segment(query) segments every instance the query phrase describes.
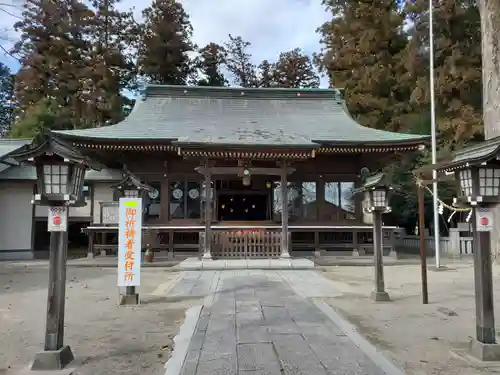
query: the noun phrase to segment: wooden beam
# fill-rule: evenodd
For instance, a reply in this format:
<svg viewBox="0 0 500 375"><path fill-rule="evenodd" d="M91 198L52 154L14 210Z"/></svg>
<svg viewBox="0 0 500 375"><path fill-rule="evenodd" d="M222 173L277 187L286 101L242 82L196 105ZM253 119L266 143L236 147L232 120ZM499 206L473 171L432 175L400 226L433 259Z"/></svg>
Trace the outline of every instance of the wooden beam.
<svg viewBox="0 0 500 375"><path fill-rule="evenodd" d="M445 175L440 177L439 177L436 179L424 179L420 180L423 184L428 185L432 184L435 182L439 183L440 182L447 182L456 180L454 175Z"/></svg>
<svg viewBox="0 0 500 375"><path fill-rule="evenodd" d="M212 175L243 175L244 167L210 167L209 173ZM253 167L245 168L249 170L251 175L266 175L279 176L283 173L284 169L282 168L271 168ZM199 173L205 175L205 171L206 167L201 166L194 169ZM292 174L296 169L288 167L285 170L287 174Z"/></svg>

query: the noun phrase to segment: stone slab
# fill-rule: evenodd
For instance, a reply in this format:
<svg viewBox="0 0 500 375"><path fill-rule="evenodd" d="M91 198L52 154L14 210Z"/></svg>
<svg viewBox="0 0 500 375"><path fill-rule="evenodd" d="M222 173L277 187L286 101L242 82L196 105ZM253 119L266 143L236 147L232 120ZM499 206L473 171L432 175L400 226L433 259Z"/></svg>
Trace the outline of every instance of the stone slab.
<svg viewBox="0 0 500 375"><path fill-rule="evenodd" d="M470 355L479 360L485 362L500 362L500 344L487 344L480 342L475 339L471 339L470 342L470 348L469 346Z"/></svg>
<svg viewBox="0 0 500 375"><path fill-rule="evenodd" d="M384 291L382 292L372 291L371 294L371 299L376 302L390 302L391 300L391 299L388 293Z"/></svg>
<svg viewBox="0 0 500 375"><path fill-rule="evenodd" d="M212 294L205 298L206 305L201 312L184 358L184 363L178 374L189 375L221 374L226 375L297 375L302 374L341 375L402 375L382 361L376 362L374 353L367 354L373 347L362 350L363 342L353 340L350 335L345 333L346 327L342 328L303 294L313 288L320 288L322 294L335 294L335 288L318 273L311 271L281 271L240 269L219 271L216 287L212 282L217 276L210 277ZM201 275L190 271L179 284L192 282L193 286L202 279ZM183 288L189 293L194 289L187 286Z"/></svg>
<svg viewBox="0 0 500 375"><path fill-rule="evenodd" d="M35 356L34 362L32 363L31 370L39 371L54 370L59 370L63 369L69 365L74 359L74 357L70 347L68 346L63 346L61 349L53 351L44 351L38 352Z"/></svg>
<svg viewBox="0 0 500 375"><path fill-rule="evenodd" d="M270 259L253 259L247 262L247 268L250 269L269 269L270 267Z"/></svg>
<svg viewBox="0 0 500 375"><path fill-rule="evenodd" d="M274 347L271 343L260 343L256 344L239 344L237 348L238 356L238 364L239 371L264 371L270 374L279 374L281 367L280 362L275 352Z"/></svg>
<svg viewBox="0 0 500 375"><path fill-rule="evenodd" d="M315 265L313 261L303 258L277 259L209 259L187 258L172 269L185 270L236 270L257 269L270 270L293 269L301 270L314 269Z"/></svg>
<svg viewBox="0 0 500 375"><path fill-rule="evenodd" d="M39 371L31 369L31 365L21 369L12 370L10 369L1 374L10 375L70 375L76 372L77 368L78 368L78 364L72 363L63 369L59 370L43 370Z"/></svg>
<svg viewBox="0 0 500 375"><path fill-rule="evenodd" d="M133 293L135 294L123 294L120 296L120 300L119 305L122 306L133 306L138 305L140 301L139 298L139 294L137 293Z"/></svg>
<svg viewBox="0 0 500 375"><path fill-rule="evenodd" d="M292 268L292 263L291 259L271 259L270 262L270 268L275 269L287 269Z"/></svg>
<svg viewBox="0 0 500 375"><path fill-rule="evenodd" d="M187 355L191 339L194 335L197 322L200 314L202 310L202 306L195 306L187 310L185 319L183 324L180 328L179 333L174 339L174 350L170 358L165 365L165 375L176 375L180 374Z"/></svg>

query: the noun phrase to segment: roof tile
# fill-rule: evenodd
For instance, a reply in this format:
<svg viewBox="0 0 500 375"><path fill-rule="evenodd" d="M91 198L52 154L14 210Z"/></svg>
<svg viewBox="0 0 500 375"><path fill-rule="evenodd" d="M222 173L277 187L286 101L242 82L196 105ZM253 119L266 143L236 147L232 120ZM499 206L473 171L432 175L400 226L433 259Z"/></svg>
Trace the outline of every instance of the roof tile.
<svg viewBox="0 0 500 375"><path fill-rule="evenodd" d="M91 129L60 131L56 133L76 138L83 138L97 140L115 140L142 141L149 140L170 141L186 144L212 144L244 146L248 145L275 146L316 146L320 143L353 144L361 145L426 141L428 136L394 133L361 126L348 113L339 91L334 89L263 89L166 86L151 85L147 87L144 98L137 100L132 113L123 121L115 125Z"/></svg>

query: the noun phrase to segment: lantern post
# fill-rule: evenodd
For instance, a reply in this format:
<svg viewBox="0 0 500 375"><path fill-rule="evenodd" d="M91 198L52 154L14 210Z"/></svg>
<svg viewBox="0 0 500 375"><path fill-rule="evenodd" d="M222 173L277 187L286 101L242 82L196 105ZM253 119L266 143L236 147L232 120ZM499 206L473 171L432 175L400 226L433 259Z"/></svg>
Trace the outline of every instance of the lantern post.
<svg viewBox="0 0 500 375"><path fill-rule="evenodd" d="M19 162L35 166L37 175L37 190L32 203L48 207L48 229L50 233L49 266L49 279L44 350L37 353L31 368L33 370L61 370L74 359L73 354L69 346L64 344L64 325L67 251L68 237L67 228L69 206L82 206L86 204L82 195L85 175L86 170L90 168L100 170L100 166L78 152L70 145L58 139L50 133L46 133L39 143L33 143L29 148L11 156Z"/></svg>
<svg viewBox="0 0 500 375"><path fill-rule="evenodd" d="M491 240L490 235L492 230L498 227L493 218L492 208L498 204L500 200L500 136L457 152L452 161L437 166L437 170L448 175L454 175L458 188L458 193L454 201L455 205L470 207L473 211L472 222L474 262L475 300L476 334L469 346L471 355L483 361L500 361L500 345L496 343L492 267Z"/></svg>
<svg viewBox="0 0 500 375"><path fill-rule="evenodd" d="M384 301L390 301L390 297L385 288L383 264L383 243L382 214L390 211L389 201L392 188L385 181L385 174L379 173L374 175L366 177L364 183L353 193L364 193L365 198L363 208L365 212L373 214L373 240L374 262L374 289L371 294L371 298L375 301L379 302Z"/></svg>

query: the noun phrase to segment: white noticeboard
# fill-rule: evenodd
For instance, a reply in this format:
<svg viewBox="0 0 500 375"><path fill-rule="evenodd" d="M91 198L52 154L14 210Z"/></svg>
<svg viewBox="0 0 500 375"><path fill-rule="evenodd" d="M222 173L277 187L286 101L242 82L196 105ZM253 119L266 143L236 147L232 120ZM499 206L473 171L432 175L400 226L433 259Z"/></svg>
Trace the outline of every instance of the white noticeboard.
<svg viewBox="0 0 500 375"><path fill-rule="evenodd" d="M493 218L493 214L489 208L480 208L476 209L476 227L477 231L482 232L489 232L493 230L493 226L494 222Z"/></svg>
<svg viewBox="0 0 500 375"><path fill-rule="evenodd" d="M117 284L119 287L134 286L140 286L140 280L141 252L142 228L142 198L120 198L119 203L118 262L118 277Z"/></svg>
<svg viewBox="0 0 500 375"><path fill-rule="evenodd" d="M62 232L67 231L68 213L68 206L50 206L48 209L48 232Z"/></svg>

